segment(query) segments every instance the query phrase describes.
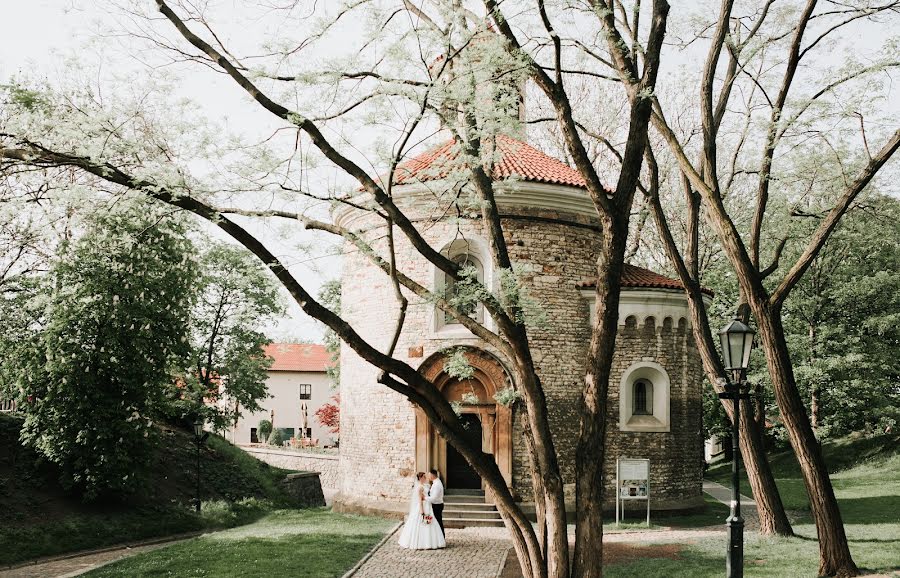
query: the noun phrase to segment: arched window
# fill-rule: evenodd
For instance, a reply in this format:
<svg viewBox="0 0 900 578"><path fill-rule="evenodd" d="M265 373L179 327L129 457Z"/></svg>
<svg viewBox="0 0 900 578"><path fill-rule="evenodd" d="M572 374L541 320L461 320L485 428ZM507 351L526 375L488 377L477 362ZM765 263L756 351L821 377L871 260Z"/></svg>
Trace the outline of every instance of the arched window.
<svg viewBox="0 0 900 578"><path fill-rule="evenodd" d="M653 391L653 384L643 380L637 380L633 386L633 410L632 415L653 415L653 403L652 399Z"/></svg>
<svg viewBox="0 0 900 578"><path fill-rule="evenodd" d="M670 379L663 366L653 361L642 360L634 363L623 372L619 386L619 431L644 432L670 432Z"/></svg>
<svg viewBox="0 0 900 578"><path fill-rule="evenodd" d="M493 329L491 317L485 313L484 308L479 301L477 293L480 287L491 291L493 275L492 263L488 244L476 235L463 238L458 236L441 249L441 254L451 260L462 268L465 274L458 280L453 279L438 267L433 267L435 293L442 296L458 307L466 314L489 329ZM449 313L436 306L433 310L432 330L434 335L461 337L472 337L472 333Z"/></svg>
<svg viewBox="0 0 900 578"><path fill-rule="evenodd" d="M460 266L464 273L469 275L458 281L445 275L446 297L451 301L462 298L463 302L460 307L465 313L479 322L483 322L483 307L469 297L474 290L468 280L476 280L480 283L484 284L484 266L478 258L467 252L451 255L451 260ZM460 324L457 320L449 313L444 313L444 325Z"/></svg>

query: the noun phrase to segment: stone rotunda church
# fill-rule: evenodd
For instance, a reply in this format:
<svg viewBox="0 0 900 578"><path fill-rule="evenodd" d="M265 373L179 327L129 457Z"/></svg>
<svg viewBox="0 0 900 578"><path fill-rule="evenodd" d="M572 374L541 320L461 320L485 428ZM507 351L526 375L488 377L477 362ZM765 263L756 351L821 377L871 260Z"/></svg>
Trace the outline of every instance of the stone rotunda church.
<svg viewBox="0 0 900 578"><path fill-rule="evenodd" d="M549 415L569 501L574 495L574 457L579 425L577 406L583 381L594 303L593 285L600 228L594 207L579 172L519 140L497 137L493 179L511 259L521 270L526 289L546 315L546 322L529 330L535 363L546 392ZM703 443L701 425L703 371L689 325L688 306L679 282L638 267L626 266L620 305L620 324L610 390L606 472L609 509L615 501L616 458L649 458L652 510L683 510L702 506ZM422 412L404 398L376 381L378 371L345 346L341 350L341 488L334 505L340 510L397 514L406 510L413 472L437 468L449 491L481 489L481 479L454 449L437 436ZM408 314L395 354L433 381L451 401L461 402L462 417L474 442L493 455L511 490L527 511L533 511L529 463L517 409L495 403L494 394L512 385L505 358L431 304L410 295ZM454 180L455 149L451 141L398 166L392 196L432 246L458 262L472 264L488 287L499 286L480 218L460 218L434 199L465 184ZM342 283L342 313L369 343L386 347L392 337L398 309L390 279L350 245L345 246ZM439 292L446 287L445 276L396 234L398 267L418 282ZM384 222L380 217L352 208L341 208L334 215L339 225L364 233L375 248L386 255ZM475 375L461 382L444 372L444 349L463 345ZM491 328L489 316L479 309L472 313Z"/></svg>

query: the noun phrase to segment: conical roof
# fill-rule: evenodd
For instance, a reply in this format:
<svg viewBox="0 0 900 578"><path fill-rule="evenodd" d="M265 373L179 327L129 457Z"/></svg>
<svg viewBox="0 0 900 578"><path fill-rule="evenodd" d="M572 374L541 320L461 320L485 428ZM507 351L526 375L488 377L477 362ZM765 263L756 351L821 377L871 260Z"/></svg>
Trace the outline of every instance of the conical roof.
<svg viewBox="0 0 900 578"><path fill-rule="evenodd" d="M647 269L628 264L625 263L621 279L621 286L624 288L642 288L675 289L682 290L684 287L680 280L675 279L664 276ZM579 288L588 289L596 286L596 279L586 279L577 284ZM707 288L701 288L702 292L712 296L714 292Z"/></svg>
<svg viewBox="0 0 900 578"><path fill-rule="evenodd" d="M578 171L559 160L549 156L524 142L507 136L496 136L496 146L499 154L493 170L492 179L499 180L514 178L527 181L586 188L585 181ZM394 183L400 185L444 179L454 171L462 168L458 160L459 152L458 147L452 139L441 145L429 150L398 165L396 170Z"/></svg>

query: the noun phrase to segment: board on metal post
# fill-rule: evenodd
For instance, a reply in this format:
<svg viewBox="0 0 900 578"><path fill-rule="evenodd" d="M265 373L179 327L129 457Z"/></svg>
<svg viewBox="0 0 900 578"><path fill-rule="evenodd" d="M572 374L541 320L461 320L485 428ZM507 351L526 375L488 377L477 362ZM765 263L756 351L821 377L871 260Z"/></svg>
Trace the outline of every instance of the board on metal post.
<svg viewBox="0 0 900 578"><path fill-rule="evenodd" d="M650 489L649 478L650 459L618 458L617 463L616 521L618 526L620 520L619 513L620 503L622 510L622 519L624 519L624 505L626 500L646 500L646 525L650 527Z"/></svg>

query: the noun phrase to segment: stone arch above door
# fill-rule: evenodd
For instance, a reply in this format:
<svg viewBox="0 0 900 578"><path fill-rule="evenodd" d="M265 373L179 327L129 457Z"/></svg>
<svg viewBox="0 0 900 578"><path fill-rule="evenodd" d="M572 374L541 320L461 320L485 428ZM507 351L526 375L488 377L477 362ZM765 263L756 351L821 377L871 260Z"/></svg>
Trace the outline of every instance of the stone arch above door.
<svg viewBox="0 0 900 578"><path fill-rule="evenodd" d="M478 404L463 403L461 412L477 414L482 424L482 451L492 454L507 484L512 485L512 409L495 402L494 395L511 385L511 378L502 363L493 355L481 349L466 347L464 354L473 372L470 378L461 380L449 375L444 369L445 355L441 352L434 353L421 364L419 371L443 393L449 402L462 402L465 393L471 393L478 397ZM416 469L421 472L435 467L444 474L446 470L446 444L437 434L422 410L416 409Z"/></svg>

